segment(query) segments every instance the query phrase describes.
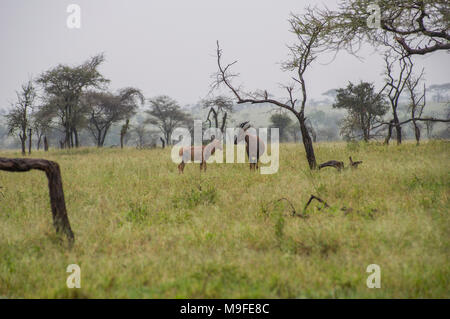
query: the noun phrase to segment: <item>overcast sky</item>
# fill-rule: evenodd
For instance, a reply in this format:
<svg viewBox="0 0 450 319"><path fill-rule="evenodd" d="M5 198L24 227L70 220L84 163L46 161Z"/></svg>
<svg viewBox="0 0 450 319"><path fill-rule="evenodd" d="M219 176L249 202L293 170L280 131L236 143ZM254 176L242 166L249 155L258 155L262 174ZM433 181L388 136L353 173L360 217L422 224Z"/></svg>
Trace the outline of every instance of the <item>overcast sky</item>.
<svg viewBox="0 0 450 319"><path fill-rule="evenodd" d="M183 105L195 103L209 92L210 75L216 71L215 50L216 40L219 40L224 51L224 60L229 62L239 60L234 69L242 75L239 80L248 90L265 89L278 96L284 94L279 87L280 83L288 83L291 75L281 71L279 63L287 58L288 51L285 47L296 39L289 31L288 19L290 12L299 13L307 5L324 4L334 8L336 1L298 0L141 0L85 0L62 1L58 0L0 0L0 42L1 46L0 73L0 107L7 106L15 97L14 91L31 76L35 76L59 63L75 65L100 52L105 52L106 60L100 71L111 80L111 90L127 86L134 86L141 89L147 98L165 93L176 99ZM322 98L320 94L329 89L345 86L348 81L373 81L379 87L382 82L383 61L378 54L369 52L364 63L343 52L329 65L330 57L322 57L306 72L307 86L311 97ZM428 84L449 82L449 55L442 52L415 58L418 65L426 67L426 78ZM66 26L67 6L73 2L81 6L81 29L70 29Z"/></svg>

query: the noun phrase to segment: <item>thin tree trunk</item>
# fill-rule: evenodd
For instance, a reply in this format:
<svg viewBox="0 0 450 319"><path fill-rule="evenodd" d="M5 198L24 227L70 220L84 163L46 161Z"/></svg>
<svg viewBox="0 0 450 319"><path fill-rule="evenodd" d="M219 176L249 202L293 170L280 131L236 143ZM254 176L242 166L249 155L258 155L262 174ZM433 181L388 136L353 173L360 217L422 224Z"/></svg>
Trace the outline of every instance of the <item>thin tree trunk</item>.
<svg viewBox="0 0 450 319"><path fill-rule="evenodd" d="M417 124L416 121L413 121L415 134L416 142L417 145L419 145L420 141L420 129Z"/></svg>
<svg viewBox="0 0 450 319"><path fill-rule="evenodd" d="M393 121L392 119L389 123L388 129L388 133L385 139L384 144L389 145L389 142L391 138L392 134L393 124L392 126Z"/></svg>
<svg viewBox="0 0 450 319"><path fill-rule="evenodd" d="M394 124L396 131L396 135L397 145L400 145L402 141L402 137L401 126L399 123L399 120L396 111L394 111Z"/></svg>
<svg viewBox="0 0 450 319"><path fill-rule="evenodd" d="M78 132L76 128L73 128L74 135L75 139L75 146L77 149L80 145L79 143Z"/></svg>
<svg viewBox="0 0 450 319"><path fill-rule="evenodd" d="M70 148L73 148L74 146L74 144L73 131L71 128L70 133Z"/></svg>
<svg viewBox="0 0 450 319"><path fill-rule="evenodd" d="M70 148L70 130L68 127L66 130L66 134L64 142L61 148Z"/></svg>
<svg viewBox="0 0 450 319"><path fill-rule="evenodd" d="M26 136L22 137L20 137L21 142L22 156L25 156L26 154Z"/></svg>
<svg viewBox="0 0 450 319"><path fill-rule="evenodd" d="M61 175L58 163L42 159L0 158L0 170L12 172L25 172L34 169L40 170L45 172L48 180L49 193L53 219L53 224L57 233L65 233L70 245L72 245L74 241L74 235L71 229L66 209Z"/></svg>
<svg viewBox="0 0 450 319"><path fill-rule="evenodd" d="M27 131L29 131L29 137L28 135L29 139L28 144L29 144L28 147L28 152L29 156L31 154L32 142L32 130L31 128Z"/></svg>
<svg viewBox="0 0 450 319"><path fill-rule="evenodd" d="M167 132L165 135L166 143L167 145L171 145L170 136L171 135Z"/></svg>
<svg viewBox="0 0 450 319"><path fill-rule="evenodd" d="M120 134L120 139L121 149L123 149L124 141L124 139L129 127L129 119L126 119L126 121L124 125L122 126Z"/></svg>
<svg viewBox="0 0 450 319"><path fill-rule="evenodd" d="M300 127L302 135L302 138L306 154L306 155L310 169L316 169L317 165L314 152L313 145L312 141L310 136L305 122L305 119L301 114L297 116L297 117L300 123Z"/></svg>
<svg viewBox="0 0 450 319"><path fill-rule="evenodd" d="M105 140L107 133L109 129L109 126L106 126L104 129L104 131L101 139L101 143L100 147L103 147L104 145Z"/></svg>
<svg viewBox="0 0 450 319"><path fill-rule="evenodd" d="M221 128L222 135L224 132L225 127L226 123L227 117L227 112L225 112L223 117L222 118L222 124L220 130Z"/></svg>
<svg viewBox="0 0 450 319"><path fill-rule="evenodd" d="M37 150L40 150L40 146L42 137L43 136L38 134L37 146Z"/></svg>
<svg viewBox="0 0 450 319"><path fill-rule="evenodd" d="M97 129L97 147L101 147L101 130Z"/></svg>
<svg viewBox="0 0 450 319"><path fill-rule="evenodd" d="M46 151L47 153L48 149L48 143L47 138L48 137L44 136L44 151Z"/></svg>

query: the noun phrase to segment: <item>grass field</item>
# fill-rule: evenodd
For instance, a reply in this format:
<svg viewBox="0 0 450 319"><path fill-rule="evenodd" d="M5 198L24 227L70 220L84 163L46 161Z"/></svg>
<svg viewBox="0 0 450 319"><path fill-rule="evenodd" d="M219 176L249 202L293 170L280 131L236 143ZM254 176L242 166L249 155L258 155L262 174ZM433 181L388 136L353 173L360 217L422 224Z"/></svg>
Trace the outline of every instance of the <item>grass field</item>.
<svg viewBox="0 0 450 319"><path fill-rule="evenodd" d="M348 155L363 162L359 169L339 172L332 168L312 172L308 170L303 148L301 144L282 144L280 150L280 168L278 174L262 175L249 172L248 164L209 164L207 174L199 174L198 164L186 165L185 174L180 176L170 158L170 150L103 149L85 148L69 151L34 152L33 156L56 160L61 165L67 208L76 241L71 251L55 233L52 224L46 177L42 172L14 173L0 172L0 296L8 298L264 298L450 298L450 280L449 245L450 233L449 204L450 178L450 142L434 141L417 146L412 143L387 146L375 144L317 143L315 147L318 163L333 159L348 161ZM285 201L274 203L284 196L301 212L311 193L325 199L331 207L322 209L316 202L307 209L308 219L290 216L291 208ZM381 268L381 289L369 289L366 285L368 264L378 264ZM68 289L66 266L77 263L81 268L81 289ZM21 157L18 152L0 151L0 156Z"/></svg>

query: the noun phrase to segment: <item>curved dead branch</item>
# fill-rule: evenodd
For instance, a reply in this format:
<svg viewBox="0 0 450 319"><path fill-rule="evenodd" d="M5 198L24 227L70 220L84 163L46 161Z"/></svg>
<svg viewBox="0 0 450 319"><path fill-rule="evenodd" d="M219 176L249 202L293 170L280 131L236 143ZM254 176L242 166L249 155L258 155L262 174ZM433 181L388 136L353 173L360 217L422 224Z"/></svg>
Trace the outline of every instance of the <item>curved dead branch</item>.
<svg viewBox="0 0 450 319"><path fill-rule="evenodd" d="M70 245L72 245L74 241L74 235L71 229L67 214L60 170L58 163L42 159L3 158L0 158L0 170L12 172L26 172L33 169L40 170L45 172L48 180L49 193L53 219L53 224L57 233L65 233Z"/></svg>

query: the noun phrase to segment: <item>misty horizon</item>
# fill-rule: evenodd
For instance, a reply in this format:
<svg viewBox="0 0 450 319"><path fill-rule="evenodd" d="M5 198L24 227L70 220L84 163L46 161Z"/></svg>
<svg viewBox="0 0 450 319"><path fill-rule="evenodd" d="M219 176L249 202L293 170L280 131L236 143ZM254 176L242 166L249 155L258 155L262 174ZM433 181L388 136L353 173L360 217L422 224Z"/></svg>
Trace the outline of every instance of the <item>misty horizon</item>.
<svg viewBox="0 0 450 319"><path fill-rule="evenodd" d="M127 2L115 1L47 1L31 2L6 0L0 4L1 29L0 38L3 44L0 81L0 109L6 109L15 98L15 91L26 81L59 64L76 65L103 51L107 60L99 67L103 75L111 81L109 89L115 92L118 88L131 86L140 88L147 99L162 94L176 99L181 106L197 104L210 90L211 76L217 69L215 54L216 40L220 42L226 62L238 61L233 70L241 75L234 82L251 91L267 89L270 94L282 98L286 96L280 85L292 82L290 73L281 71L280 63L288 58L288 45L296 41L290 32L287 20L291 12L300 14L306 5L323 6L324 1L247 1L243 3L234 0L223 3L216 1L199 1L188 3L177 1L171 3L138 1ZM360 54L366 58L362 61L343 51L334 56L332 52L321 56L305 75L309 94L308 101L324 99L323 93L329 89L342 88L350 82L374 82L376 87L382 87L384 67L381 54L370 47L364 47ZM445 71L449 66L447 52L437 52L430 55L413 57L418 69L424 67L427 86L449 82L449 77ZM81 29L69 29L65 23L69 14L65 11L70 3L77 3L81 9ZM326 5L332 8L338 1L327 1Z"/></svg>

